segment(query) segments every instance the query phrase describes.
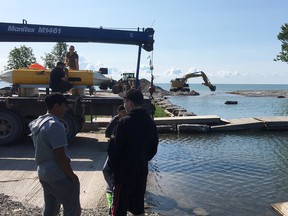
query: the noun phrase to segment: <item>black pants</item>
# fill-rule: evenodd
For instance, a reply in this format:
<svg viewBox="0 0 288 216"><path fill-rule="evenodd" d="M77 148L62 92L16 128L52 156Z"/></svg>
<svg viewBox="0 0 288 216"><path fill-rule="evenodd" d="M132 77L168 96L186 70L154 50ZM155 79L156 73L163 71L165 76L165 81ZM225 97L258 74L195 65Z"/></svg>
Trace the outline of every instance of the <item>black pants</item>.
<svg viewBox="0 0 288 216"><path fill-rule="evenodd" d="M69 90L73 87L73 84L69 82L65 81L63 81L59 83L58 87L53 89L52 87L52 92L59 92L63 93L68 91Z"/></svg>
<svg viewBox="0 0 288 216"><path fill-rule="evenodd" d="M136 215L143 214L144 212L144 197L146 189L146 179L143 179L142 181L126 183L117 183L114 185L113 194L112 216L126 216L128 209L132 214Z"/></svg>

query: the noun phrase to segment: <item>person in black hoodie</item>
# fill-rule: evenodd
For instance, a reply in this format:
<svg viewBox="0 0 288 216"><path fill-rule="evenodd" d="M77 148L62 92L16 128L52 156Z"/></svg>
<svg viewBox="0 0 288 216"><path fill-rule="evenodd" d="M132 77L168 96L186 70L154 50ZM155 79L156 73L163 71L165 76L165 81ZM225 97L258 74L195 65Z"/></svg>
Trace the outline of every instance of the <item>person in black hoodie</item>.
<svg viewBox="0 0 288 216"><path fill-rule="evenodd" d="M108 147L109 165L113 174L113 182L114 186L113 193L113 199L112 216L126 216L128 210L133 214L141 216L144 215L144 197L146 189L146 184L148 172L148 162L157 154L158 140L157 128L154 122L148 114L146 110L142 108L143 100L143 95L140 90L131 89L124 95L124 105L128 115L120 119L115 129L115 138L111 139Z"/></svg>

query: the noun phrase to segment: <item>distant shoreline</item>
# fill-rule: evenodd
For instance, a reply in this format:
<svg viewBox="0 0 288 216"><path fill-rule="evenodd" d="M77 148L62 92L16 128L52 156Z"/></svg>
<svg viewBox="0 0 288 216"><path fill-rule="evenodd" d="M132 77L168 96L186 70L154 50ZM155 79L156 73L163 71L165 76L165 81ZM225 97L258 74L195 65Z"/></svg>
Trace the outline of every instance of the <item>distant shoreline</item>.
<svg viewBox="0 0 288 216"><path fill-rule="evenodd" d="M225 93L241 95L249 97L286 97L284 98L288 97L288 90L237 90L239 91L227 92Z"/></svg>

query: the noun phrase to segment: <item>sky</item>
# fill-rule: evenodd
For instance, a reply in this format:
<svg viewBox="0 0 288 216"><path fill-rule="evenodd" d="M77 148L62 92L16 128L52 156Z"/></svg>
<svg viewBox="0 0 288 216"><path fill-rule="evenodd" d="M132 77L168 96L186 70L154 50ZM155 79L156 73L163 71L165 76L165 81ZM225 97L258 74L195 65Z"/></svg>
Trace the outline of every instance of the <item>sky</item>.
<svg viewBox="0 0 288 216"><path fill-rule="evenodd" d="M1 2L0 22L21 23L24 18L28 24L37 24L82 27L105 28L148 28L152 27L155 31L154 38L154 52L142 51L141 66L139 77L150 80L152 72L155 78L154 83L169 83L171 79L196 71L204 71L213 84L288 84L288 63L273 60L281 50L281 43L277 38L283 24L288 23L288 0L168 0L147 0L143 1L137 0L84 0L80 1L68 0L57 1L53 0L46 1L26 0L10 0ZM67 43L74 46L79 56L80 69L86 69L97 70L101 67L107 67L109 72L108 76L118 80L123 72L136 72L138 47L134 45L124 45L89 43ZM8 59L9 52L16 47L24 45L32 48L38 63L43 63L41 57L52 50L55 43L18 43L0 42L0 71L3 71ZM191 78L188 83L202 83L201 78ZM149 70L149 59L153 60L154 71Z"/></svg>

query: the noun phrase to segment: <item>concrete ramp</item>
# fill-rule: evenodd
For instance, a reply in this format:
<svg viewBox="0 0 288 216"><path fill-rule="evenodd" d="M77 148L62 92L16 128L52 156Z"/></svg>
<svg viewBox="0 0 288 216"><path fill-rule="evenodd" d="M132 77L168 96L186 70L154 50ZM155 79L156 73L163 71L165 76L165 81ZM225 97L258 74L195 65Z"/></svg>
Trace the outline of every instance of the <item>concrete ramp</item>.
<svg viewBox="0 0 288 216"><path fill-rule="evenodd" d="M11 197L13 201L18 201L28 206L35 206L42 207L44 203L43 190L39 182L36 169L37 167L34 157L35 150L31 139L27 138L27 139L18 141L18 142L11 146L2 146L0 150L0 192ZM102 173L102 169L107 156L107 140L104 136L104 134L95 132L91 133L81 133L70 143L69 150L72 160L71 164L73 169L78 176L80 181L80 197L81 207L87 209L96 208L102 206L106 207L106 200L105 195L106 183Z"/></svg>
<svg viewBox="0 0 288 216"><path fill-rule="evenodd" d="M284 216L288 216L288 202L280 202L282 203L277 203L271 204L272 208L276 211L278 215Z"/></svg>

